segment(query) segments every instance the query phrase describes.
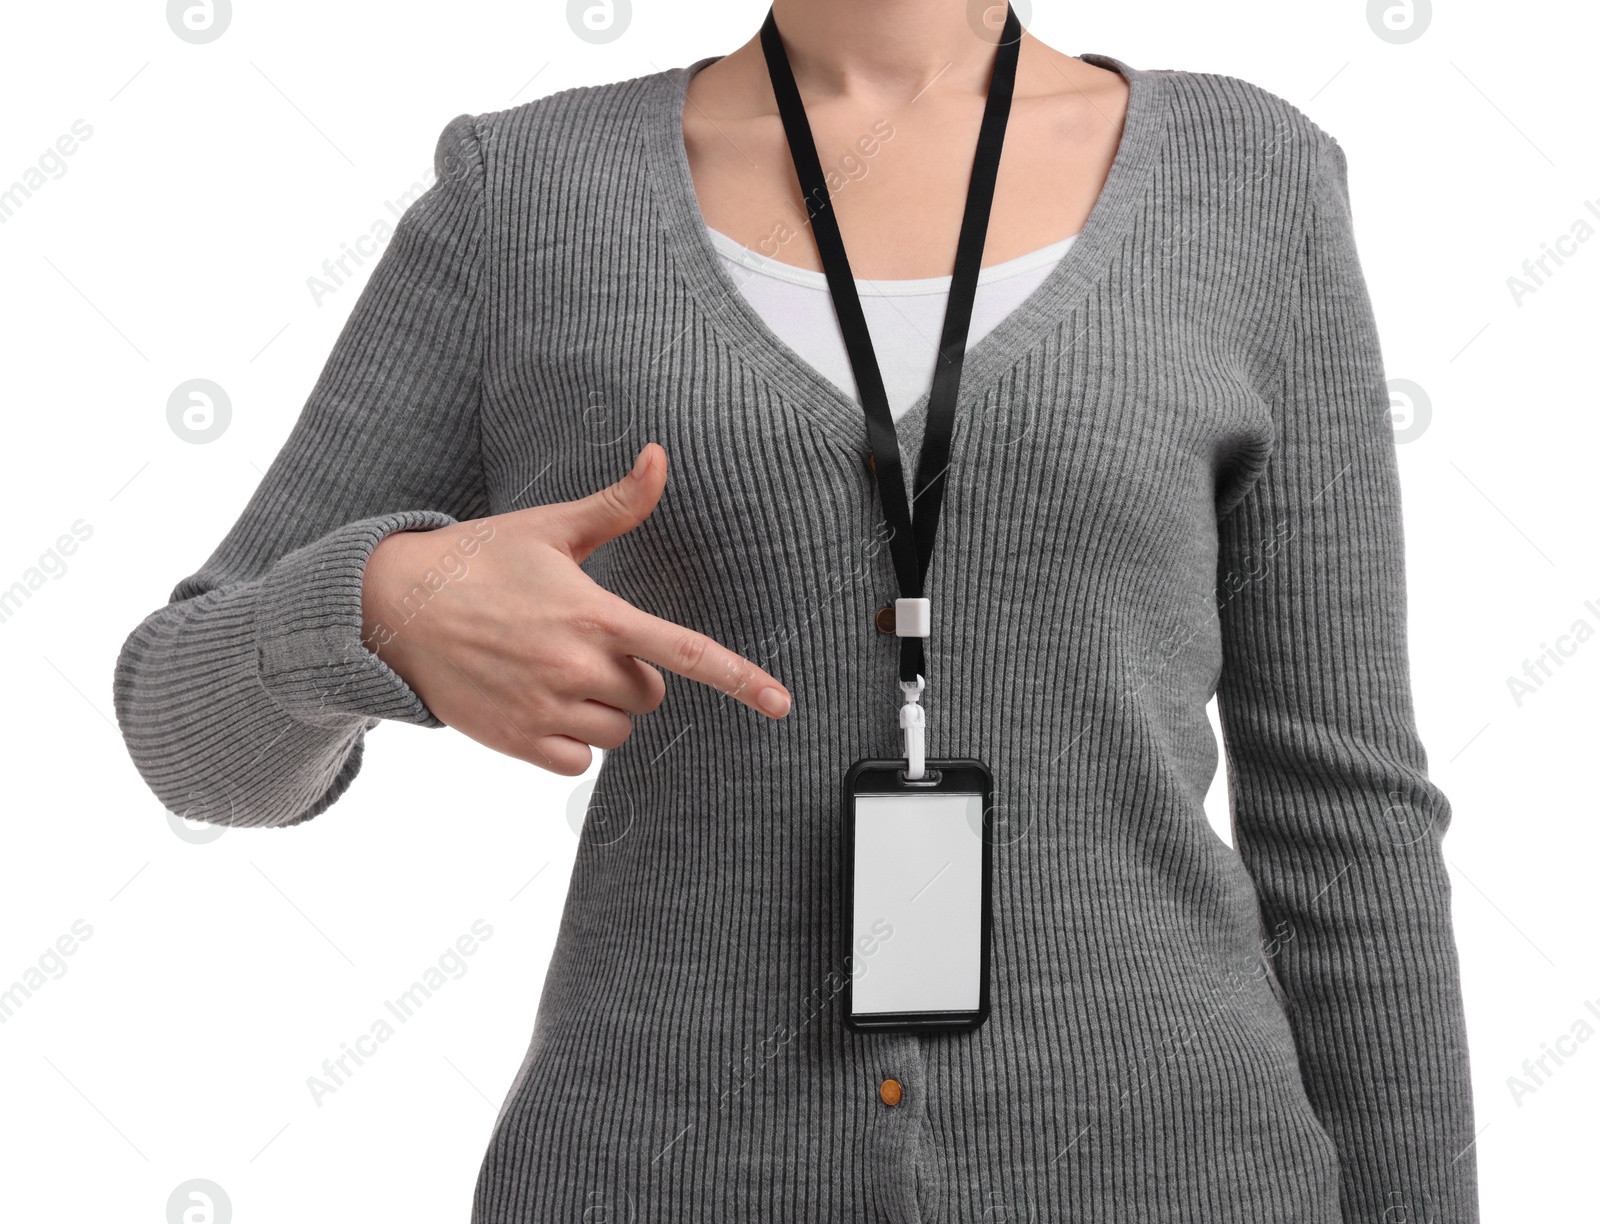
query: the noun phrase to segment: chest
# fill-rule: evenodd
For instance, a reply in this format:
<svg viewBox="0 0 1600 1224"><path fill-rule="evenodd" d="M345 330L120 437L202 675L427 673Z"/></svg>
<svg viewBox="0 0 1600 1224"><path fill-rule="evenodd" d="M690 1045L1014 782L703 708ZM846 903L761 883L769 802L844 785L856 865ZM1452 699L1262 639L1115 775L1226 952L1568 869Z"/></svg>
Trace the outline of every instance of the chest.
<svg viewBox="0 0 1600 1224"><path fill-rule="evenodd" d="M702 620L712 609L748 633L777 616L776 604L717 600L716 591L769 591L785 605L827 578L873 613L893 575L878 542L882 524L860 406L773 332L720 264L706 224L759 248L744 222L759 219L794 173L780 125L763 151L740 134L752 162L773 172L732 175L733 219L718 215L714 185L704 199L673 97L667 89L631 134L644 156L624 174L586 156L541 173L550 197L534 228L510 234L491 228L481 454L497 510L581 497L617 478L646 440L662 443L669 457L668 489L650 522L604 550L595 577L650 576L650 595ZM1204 603L1214 576L1213 502L1263 461L1272 436L1263 394L1273 357L1259 322L1209 274L1216 248L1256 249L1223 226L1155 215L1144 206L1159 168L1154 141L1139 139L1111 167L1103 190L1112 208L1047 230L1009 229L1015 245L1035 249L1082 227L1062 263L966 355L936 567L955 572L954 551L968 550L985 573L970 614L982 618L982 589L1049 602L1060 624L1076 612L1056 602L1096 583L1100 568L1071 565L1069 583L1051 577L1064 555L1111 557L1131 599L1182 588ZM834 194L857 276L948 275L926 264L878 269L856 253L919 248L904 238L872 248L844 211L849 201L877 203L856 213L898 235L890 200L905 201L907 186L874 185L875 162ZM917 212L914 223L940 228L953 256L969 165L946 180L942 203ZM896 422L903 458L919 453L925 425L925 399ZM1002 191L997 199L1050 201L1054 190ZM819 120L819 154L839 143ZM494 183L525 182L509 165ZM605 217L598 231L572 218ZM1011 252L986 248L989 263Z"/></svg>

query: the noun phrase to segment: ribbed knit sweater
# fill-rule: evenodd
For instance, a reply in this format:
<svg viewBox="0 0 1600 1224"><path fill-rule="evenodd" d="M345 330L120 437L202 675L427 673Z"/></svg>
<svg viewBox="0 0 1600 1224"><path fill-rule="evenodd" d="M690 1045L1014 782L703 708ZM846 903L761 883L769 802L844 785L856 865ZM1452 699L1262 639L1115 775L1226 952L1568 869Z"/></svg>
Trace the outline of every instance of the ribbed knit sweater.
<svg viewBox="0 0 1600 1224"><path fill-rule="evenodd" d="M587 559L585 571L620 597L738 650L790 686L795 709L778 721L668 672L666 697L602 763L526 1058L487 1142L473 1222L613 1220L1453 1222L1477 1220L1468 1057L1442 841L1451 809L1427 774L1409 689L1400 492L1379 338L1353 239L1344 156L1336 141L1286 101L1239 79L1083 57L1130 80L1126 127L1102 194L1063 263L967 357L930 590L928 753L989 763L1007 833L995 851L992 1015L969 1035L853 1034L840 1023L840 786L853 760L902 755L894 682L898 645L873 620L896 593L860 408L777 339L729 282L703 227L681 134L686 80L712 60L450 122L437 145L438 181L406 212L272 468L212 556L127 638L115 672L115 708L135 764L168 808L235 826L290 826L324 812L357 777L364 734L386 719L440 727L414 691L360 643L362 568L379 538L586 495L618 478L647 439L665 445L671 474L655 513ZM1205 707L1215 692L1223 724L1235 849L1215 834L1202 808L1219 760ZM898 423L903 455L919 451L927 396Z"/></svg>

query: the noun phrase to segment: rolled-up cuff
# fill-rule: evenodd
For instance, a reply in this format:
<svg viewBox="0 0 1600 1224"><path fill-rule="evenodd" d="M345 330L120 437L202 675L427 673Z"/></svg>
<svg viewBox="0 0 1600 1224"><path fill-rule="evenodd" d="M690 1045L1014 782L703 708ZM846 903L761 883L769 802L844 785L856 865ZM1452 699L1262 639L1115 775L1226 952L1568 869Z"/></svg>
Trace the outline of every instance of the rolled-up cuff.
<svg viewBox="0 0 1600 1224"><path fill-rule="evenodd" d="M380 540L396 531L433 529L452 525L458 520L443 512L419 510L397 512L352 522L282 557L264 578L255 623L258 671L262 686L285 711L298 720L317 726L346 725L356 720L387 719L436 728L444 726L398 674L362 643L362 580L368 558Z"/></svg>

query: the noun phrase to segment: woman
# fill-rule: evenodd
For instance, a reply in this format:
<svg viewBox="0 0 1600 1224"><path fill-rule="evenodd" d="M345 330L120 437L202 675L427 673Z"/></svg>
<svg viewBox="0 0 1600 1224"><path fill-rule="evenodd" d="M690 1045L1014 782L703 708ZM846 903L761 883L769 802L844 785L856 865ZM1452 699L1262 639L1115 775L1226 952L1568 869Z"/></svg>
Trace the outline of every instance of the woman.
<svg viewBox="0 0 1600 1224"><path fill-rule="evenodd" d="M607 749L592 799L628 831L583 839L527 1058L499 1114L478 1182L473 1220L648 1219L1361 1221L1477 1218L1468 1060L1441 842L1450 806L1428 777L1408 692L1400 502L1379 341L1352 238L1343 150L1284 100L1238 79L1064 56L1007 24L972 25L960 0L777 0L764 31L731 55L449 124L438 145L438 181L405 215L282 453L215 555L130 636L117 666L116 707L134 761L168 807L224 824L288 826L322 813L356 776L364 733L384 719L455 728L490 747L569 776ZM961 1032L861 1031L843 1022L854 967L841 957L841 777L859 758L913 758L900 712L909 640L918 652L928 758L981 758L995 779L988 1017ZM918 471L910 500L943 507L922 592L885 527L903 470L945 431L935 412L953 411L948 463ZM1212 833L1201 806L1217 762L1205 706L1215 692L1223 719L1237 853ZM972 308L944 348L927 325L930 288ZM978 283L950 275L963 250L983 257ZM1001 147L988 216L975 183ZM869 360L849 303L872 305ZM809 148L826 189L802 191Z"/></svg>

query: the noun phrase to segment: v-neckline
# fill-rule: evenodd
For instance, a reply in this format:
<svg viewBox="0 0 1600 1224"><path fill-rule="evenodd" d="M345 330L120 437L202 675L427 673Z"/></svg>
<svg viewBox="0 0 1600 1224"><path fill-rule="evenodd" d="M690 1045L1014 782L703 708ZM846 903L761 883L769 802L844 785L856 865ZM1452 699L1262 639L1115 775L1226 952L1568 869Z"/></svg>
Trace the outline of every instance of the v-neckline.
<svg viewBox="0 0 1600 1224"><path fill-rule="evenodd" d="M866 453L865 415L862 406L781 339L743 295L722 264L699 206L688 158L682 122L687 87L694 74L723 57L707 56L681 67L655 74L644 134L651 181L678 264L702 313L726 335L736 353L779 388L780 395L853 453ZM1163 74L1134 68L1111 56L1084 52L1080 60L1120 73L1130 85L1123 131L1104 184L1075 241L1034 291L968 350L964 361L956 424L959 433L968 403L981 398L1089 292L1127 236L1151 181L1169 107ZM907 478L916 469L931 387L895 423Z"/></svg>

